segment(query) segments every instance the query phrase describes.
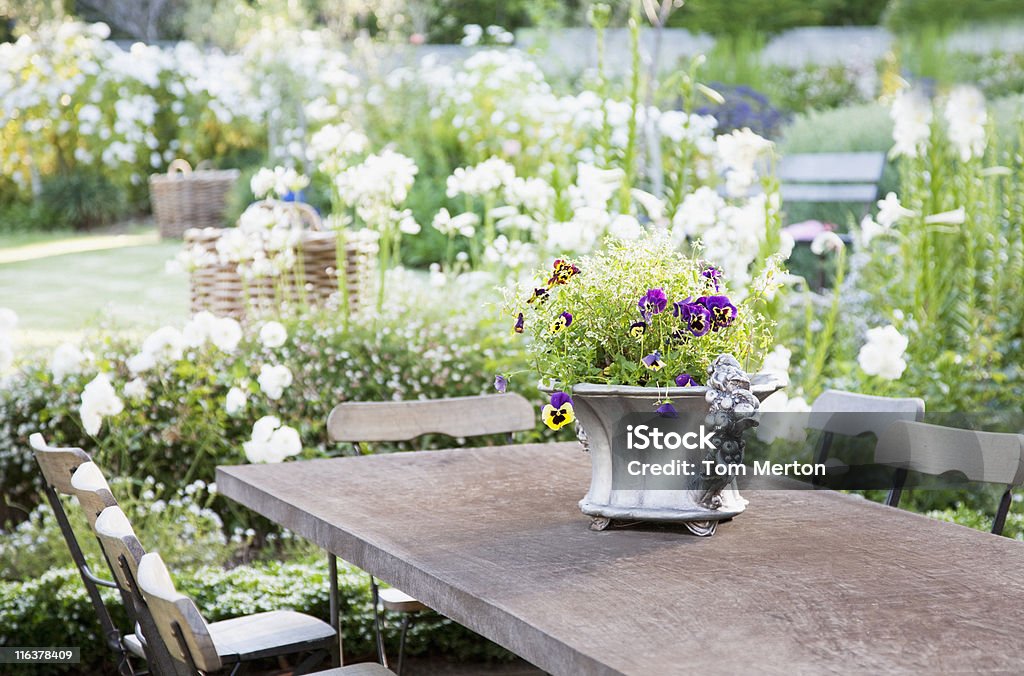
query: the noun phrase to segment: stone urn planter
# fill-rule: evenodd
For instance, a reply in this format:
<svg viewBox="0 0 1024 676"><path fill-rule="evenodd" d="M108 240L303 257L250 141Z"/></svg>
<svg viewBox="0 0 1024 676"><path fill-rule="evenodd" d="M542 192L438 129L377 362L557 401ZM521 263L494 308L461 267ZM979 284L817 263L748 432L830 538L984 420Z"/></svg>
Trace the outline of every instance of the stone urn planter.
<svg viewBox="0 0 1024 676"><path fill-rule="evenodd" d="M592 473L590 488L579 504L583 513L592 517L591 529L602 530L615 522L653 521L682 523L695 535L713 535L719 521L733 518L745 510L746 502L737 491L734 477L728 474L728 466L743 462L743 431L757 424L758 403L783 385L776 378L766 375L748 377L733 357L723 354L709 368L708 386L661 388L588 384L577 384L572 391L578 434L591 459ZM686 438L699 447L675 451L652 448L650 431L654 428ZM657 402L670 399L678 416L667 418L656 412ZM637 441L645 431L647 443Z"/></svg>

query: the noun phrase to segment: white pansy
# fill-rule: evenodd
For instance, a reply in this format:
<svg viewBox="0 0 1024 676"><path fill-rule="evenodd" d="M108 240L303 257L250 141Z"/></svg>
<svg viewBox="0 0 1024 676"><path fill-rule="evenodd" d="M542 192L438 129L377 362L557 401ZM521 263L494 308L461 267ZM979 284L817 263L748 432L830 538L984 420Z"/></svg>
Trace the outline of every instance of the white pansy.
<svg viewBox="0 0 1024 676"><path fill-rule="evenodd" d="M51 373L55 382L60 383L69 375L74 375L80 372L86 361L86 355L76 346L70 343L63 343L56 348L52 356L49 364Z"/></svg>
<svg viewBox="0 0 1024 676"><path fill-rule="evenodd" d="M858 353L858 362L862 370L869 375L875 375L888 380L895 380L900 378L907 365L903 357L909 344L908 338L904 336L892 325L869 329L866 333L866 341Z"/></svg>
<svg viewBox="0 0 1024 676"><path fill-rule="evenodd" d="M118 415L123 409L123 403L116 393L107 374L100 373L84 387L81 397L80 416L86 432L93 436L99 433L104 416Z"/></svg>
<svg viewBox="0 0 1024 676"><path fill-rule="evenodd" d="M818 234L813 240L810 246L811 251L816 255L822 255L827 252L831 253L840 251L845 248L845 244L841 238L834 232L827 230Z"/></svg>
<svg viewBox="0 0 1024 676"><path fill-rule="evenodd" d="M269 399L274 400L280 399L283 395L284 390L293 383L293 374L287 366L283 365L262 365L257 381L261 390Z"/></svg>
<svg viewBox="0 0 1024 676"><path fill-rule="evenodd" d="M210 328L210 341L219 349L225 352L233 352L237 347L242 338L243 334L241 326L237 320L229 317L220 317L215 319Z"/></svg>
<svg viewBox="0 0 1024 676"><path fill-rule="evenodd" d="M906 90L897 96L893 103L890 113L894 123L893 132L893 137L895 144L891 151L892 156L918 157L924 150L930 136L932 117L932 107L930 102L921 92L914 90Z"/></svg>
<svg viewBox="0 0 1024 676"><path fill-rule="evenodd" d="M901 205L898 197L895 192L889 192L884 199L877 201L878 210L877 221L883 228L890 228L901 219L915 216L916 212L906 208Z"/></svg>
<svg viewBox="0 0 1024 676"><path fill-rule="evenodd" d="M244 390L236 386L231 388L228 392L225 399L225 411L230 416L234 416L244 411L247 405L247 396Z"/></svg>
<svg viewBox="0 0 1024 676"><path fill-rule="evenodd" d="M988 120L984 96L976 87L963 85L954 88L947 99L944 114L947 123L949 139L963 161L982 156L986 145L986 127Z"/></svg>
<svg viewBox="0 0 1024 676"><path fill-rule="evenodd" d="M123 392L128 399L138 400L145 399L148 395L148 390L146 382L140 378L135 378L124 385Z"/></svg>
<svg viewBox="0 0 1024 676"><path fill-rule="evenodd" d="M262 345L267 348L274 349L283 346L288 337L287 330L280 322L274 321L267 321L261 328L259 334L259 338Z"/></svg>
<svg viewBox="0 0 1024 676"><path fill-rule="evenodd" d="M247 459L253 463L279 463L289 457L297 455L302 452L302 443L297 430L291 427L281 425L281 421L276 416L265 416L254 423L251 441L244 442L243 447Z"/></svg>

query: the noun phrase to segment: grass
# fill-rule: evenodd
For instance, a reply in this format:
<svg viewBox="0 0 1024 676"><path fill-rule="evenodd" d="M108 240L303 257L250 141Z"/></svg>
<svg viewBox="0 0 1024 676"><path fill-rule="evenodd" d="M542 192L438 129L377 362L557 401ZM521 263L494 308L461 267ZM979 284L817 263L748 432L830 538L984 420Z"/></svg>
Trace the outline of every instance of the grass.
<svg viewBox="0 0 1024 676"><path fill-rule="evenodd" d="M0 305L13 309L20 317L17 335L19 348L50 347L63 341L75 339L90 327L111 323L129 330L142 332L167 323L180 323L188 314L188 284L185 275L172 275L165 272L164 265L180 248L180 242L162 242L156 244L52 256L0 265ZM40 240L30 241L22 240L23 244L39 244ZM11 242L5 237L0 243L0 247Z"/></svg>

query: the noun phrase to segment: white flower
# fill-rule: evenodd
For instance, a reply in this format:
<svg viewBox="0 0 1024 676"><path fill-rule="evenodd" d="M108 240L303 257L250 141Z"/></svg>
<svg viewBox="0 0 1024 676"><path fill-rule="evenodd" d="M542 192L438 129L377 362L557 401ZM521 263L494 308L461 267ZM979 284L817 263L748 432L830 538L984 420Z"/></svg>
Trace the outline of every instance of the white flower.
<svg viewBox="0 0 1024 676"><path fill-rule="evenodd" d="M215 320L210 328L210 340L217 348L225 352L233 352L237 347L242 337L242 330L238 321L229 317L220 317Z"/></svg>
<svg viewBox="0 0 1024 676"><path fill-rule="evenodd" d="M759 408L759 415L760 423L757 429L756 435L758 439L766 443L770 443L779 438L800 444L806 440L807 423L809 419L810 407L803 397L789 398L785 391L780 390L767 397L761 404Z"/></svg>
<svg viewBox="0 0 1024 676"><path fill-rule="evenodd" d="M86 432L93 436L98 433L102 424L103 417L118 414L123 410L123 402L117 395L107 375L100 372L84 389L81 396L80 416Z"/></svg>
<svg viewBox="0 0 1024 676"><path fill-rule="evenodd" d="M818 234L813 240L810 247L811 251L816 255L820 256L828 252L838 252L845 248L845 244L841 238L835 233L829 230L827 230Z"/></svg>
<svg viewBox="0 0 1024 676"><path fill-rule="evenodd" d="M257 381L261 389L270 400L279 400L283 394L284 389L291 385L293 381L293 377L292 373L288 367L284 365L262 365Z"/></svg>
<svg viewBox="0 0 1024 676"><path fill-rule="evenodd" d="M608 229L609 234L614 237L623 240L634 240L639 238L644 232L643 228L634 216L626 214L619 214L612 219Z"/></svg>
<svg viewBox="0 0 1024 676"><path fill-rule="evenodd" d="M918 157L923 152L929 138L932 119L932 110L931 103L919 91L904 91L894 100L890 113L894 122L893 137L895 144L891 151L892 156Z"/></svg>
<svg viewBox="0 0 1024 676"><path fill-rule="evenodd" d="M169 361L176 361L181 359L185 347L183 335L178 329L170 326L164 326L151 333L143 342L141 352L150 355L157 363Z"/></svg>
<svg viewBox="0 0 1024 676"><path fill-rule="evenodd" d="M947 122L949 139L957 151L962 161L968 161L974 157L979 157L983 155L986 143L985 131L988 120L984 97L977 88L970 86L958 86L951 91L945 106L945 118Z"/></svg>
<svg viewBox="0 0 1024 676"><path fill-rule="evenodd" d="M416 235L421 231L421 227L410 213L408 213L399 221L399 229L402 233L410 235Z"/></svg>
<svg viewBox="0 0 1024 676"><path fill-rule="evenodd" d="M468 24L463 27L464 35L460 42L462 46L473 46L477 45L482 37L484 32L481 26L477 24Z"/></svg>
<svg viewBox="0 0 1024 676"><path fill-rule="evenodd" d="M735 130L729 134L719 135L716 139L716 147L719 159L726 172L726 188L730 196L737 197L745 195L757 179L755 165L760 156L772 148L772 143L747 128Z"/></svg>
<svg viewBox="0 0 1024 676"><path fill-rule="evenodd" d="M491 157L475 166L456 168L451 176L446 179L446 193L449 198L453 198L459 195L481 196L495 192L512 183L515 178L515 170L513 166L501 158Z"/></svg>
<svg viewBox="0 0 1024 676"><path fill-rule="evenodd" d="M86 355L76 346L70 343L63 343L57 347L50 361L50 369L55 383L59 383L63 381L65 377L79 373L86 360Z"/></svg>
<svg viewBox="0 0 1024 676"><path fill-rule="evenodd" d="M248 460L253 463L281 463L285 458L297 455L302 452L302 443L298 433L294 428L287 426L282 426L280 420L273 416L265 416L257 421L253 427L252 439L243 444L243 448Z"/></svg>
<svg viewBox="0 0 1024 676"><path fill-rule="evenodd" d="M185 325L182 330L182 341L189 347L197 348L205 344L210 337L213 325L216 321L216 317L211 313L207 311L201 311L192 317Z"/></svg>
<svg viewBox="0 0 1024 676"><path fill-rule="evenodd" d="M702 186L685 197L673 218L673 238L680 243L687 238L691 238L703 233L717 223L719 215L726 205L724 201L713 188Z"/></svg>
<svg viewBox="0 0 1024 676"><path fill-rule="evenodd" d="M225 401L225 410L229 416L233 416L243 411L247 405L247 395L240 387L232 387L227 393Z"/></svg>
<svg viewBox="0 0 1024 676"><path fill-rule="evenodd" d="M874 238L886 232L888 229L883 227L878 223L869 215L865 215L861 221L858 233L858 242L861 247L867 247Z"/></svg>
<svg viewBox="0 0 1024 676"><path fill-rule="evenodd" d="M153 355L147 352L141 352L126 359L126 365L130 372L134 375L147 371L155 367L157 363Z"/></svg>
<svg viewBox="0 0 1024 676"><path fill-rule="evenodd" d="M906 208L901 205L897 195L893 192L889 192L884 199L877 201L878 210L877 221L883 228L890 228L898 221L902 218L915 216L916 212Z"/></svg>
<svg viewBox="0 0 1024 676"><path fill-rule="evenodd" d="M12 366L14 359L14 352L9 342L1 337L0 338L0 375Z"/></svg>
<svg viewBox="0 0 1024 676"><path fill-rule="evenodd" d="M869 329L866 333L866 342L861 348L858 355L858 362L862 370L869 375L876 375L888 380L895 380L900 378L907 365L903 357L910 341L891 325Z"/></svg>
<svg viewBox="0 0 1024 676"><path fill-rule="evenodd" d="M274 170L267 168L260 168L258 172L253 176L250 182L250 188L256 199L261 199L268 195L274 189L275 181Z"/></svg>
<svg viewBox="0 0 1024 676"><path fill-rule="evenodd" d="M963 224L966 220L966 212L964 207L960 207L954 210L931 215L925 218L925 223L932 224L941 224L958 225Z"/></svg>
<svg viewBox="0 0 1024 676"><path fill-rule="evenodd" d="M288 337L286 328L280 323L276 321L269 321L262 326L259 333L259 337L260 341L264 347L272 349L278 348L284 345Z"/></svg>
<svg viewBox="0 0 1024 676"><path fill-rule="evenodd" d="M635 201L642 207L651 221L656 222L661 221L665 215L665 202L652 194L645 191L634 188L630 190L630 192Z"/></svg>
<svg viewBox="0 0 1024 676"><path fill-rule="evenodd" d="M785 385L789 385L789 372L791 365L792 351L781 345L777 345L765 358L761 370L762 373L768 373L781 379Z"/></svg>
<svg viewBox="0 0 1024 676"><path fill-rule="evenodd" d="M148 394L148 389L145 381L140 378L135 378L124 385L123 391L124 395L130 399L139 400L146 398Z"/></svg>
<svg viewBox="0 0 1024 676"><path fill-rule="evenodd" d="M569 189L574 208L589 207L603 210L614 193L620 187L625 176L625 172L621 168L607 169L600 169L592 165L580 162L577 166L577 177L576 184Z"/></svg>

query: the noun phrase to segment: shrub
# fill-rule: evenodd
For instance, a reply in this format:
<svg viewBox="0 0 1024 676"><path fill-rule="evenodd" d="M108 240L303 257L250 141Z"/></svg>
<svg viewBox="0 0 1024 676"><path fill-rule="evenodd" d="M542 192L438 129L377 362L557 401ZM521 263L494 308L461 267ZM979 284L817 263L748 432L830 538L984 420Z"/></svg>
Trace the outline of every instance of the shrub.
<svg viewBox="0 0 1024 676"><path fill-rule="evenodd" d="M1024 10L1018 0L987 0L983 2L964 2L956 0L890 0L883 16L884 25L897 32L906 32L928 25L956 26L973 21L1001 21L1013 18L1024 18Z"/></svg>
<svg viewBox="0 0 1024 676"><path fill-rule="evenodd" d="M128 210L127 197L124 190L115 185L101 171L82 169L73 172L44 177L41 182L41 190L36 202L45 212L53 215L55 221L51 229L71 228L79 230L111 222L125 215Z"/></svg>

